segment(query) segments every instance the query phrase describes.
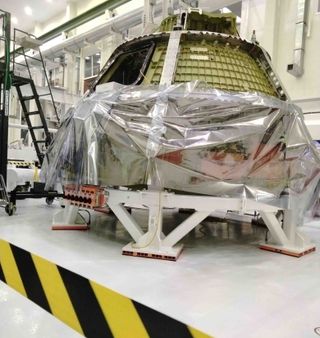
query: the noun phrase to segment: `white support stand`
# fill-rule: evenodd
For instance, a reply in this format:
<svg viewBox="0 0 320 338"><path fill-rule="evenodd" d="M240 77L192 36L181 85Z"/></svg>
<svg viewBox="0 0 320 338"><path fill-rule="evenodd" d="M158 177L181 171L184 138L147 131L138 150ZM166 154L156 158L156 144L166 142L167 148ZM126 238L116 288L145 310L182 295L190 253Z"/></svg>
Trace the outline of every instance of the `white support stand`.
<svg viewBox="0 0 320 338"><path fill-rule="evenodd" d="M315 251L315 245L311 243L307 236L299 232L297 228L298 224L298 218L295 214L294 210L286 209L284 211L283 228L274 213L265 212L260 210L260 214L262 218L267 226L269 230L271 235L271 239L266 243L261 243L260 247L261 249L284 254L296 257L300 257L313 251Z"/></svg>
<svg viewBox="0 0 320 338"><path fill-rule="evenodd" d="M89 227L81 217L78 212L80 207L72 205L69 201L66 200L64 208L56 213L53 218L53 221L52 230L88 230Z"/></svg>
<svg viewBox="0 0 320 338"><path fill-rule="evenodd" d="M300 256L304 254L315 250L315 246L310 243L307 238L298 232L296 223L290 210L285 210L284 227L278 220L275 215L278 210L278 208L252 200L233 198L224 198L205 196L183 195L179 195L162 191L124 191L111 189L107 189L107 198L109 206L129 233L134 240L123 248L123 254L142 257L176 260L181 252L183 245L176 245L179 241L215 210L233 210L243 212L248 212L259 211L272 235L271 244L264 243L260 248L295 256ZM166 236L163 233L162 214L164 208L180 208L193 209L196 211ZM148 231L144 233L141 228L123 206L124 204L128 206L139 206L142 208L147 207L149 210Z"/></svg>

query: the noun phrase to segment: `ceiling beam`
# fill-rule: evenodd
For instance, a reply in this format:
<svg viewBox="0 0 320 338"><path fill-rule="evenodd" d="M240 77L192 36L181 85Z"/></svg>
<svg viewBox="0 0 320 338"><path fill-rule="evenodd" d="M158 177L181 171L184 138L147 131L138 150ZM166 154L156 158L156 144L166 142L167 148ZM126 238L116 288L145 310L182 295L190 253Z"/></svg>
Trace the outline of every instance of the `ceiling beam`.
<svg viewBox="0 0 320 338"><path fill-rule="evenodd" d="M131 0L108 0L104 2L75 17L59 26L48 32L38 37L43 43L48 41L58 36L63 32L66 32L76 28L81 25L86 23L104 14L106 10L113 10L118 7L130 1Z"/></svg>

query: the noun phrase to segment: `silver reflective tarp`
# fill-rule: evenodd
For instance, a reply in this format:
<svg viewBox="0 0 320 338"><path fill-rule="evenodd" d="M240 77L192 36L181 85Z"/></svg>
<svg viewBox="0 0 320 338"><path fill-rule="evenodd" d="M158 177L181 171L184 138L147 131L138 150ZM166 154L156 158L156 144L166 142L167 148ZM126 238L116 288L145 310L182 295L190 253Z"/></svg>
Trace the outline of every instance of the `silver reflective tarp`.
<svg viewBox="0 0 320 338"><path fill-rule="evenodd" d="M58 180L63 184L113 186L129 186L135 190L147 185L157 189L171 189L175 191L216 196L249 198L283 208L294 207L293 202L301 209L307 209L313 202L319 182L320 159L304 123L301 111L298 107L290 103L256 93L232 93L206 88L203 83L196 82L162 87L156 86L118 86L100 93L94 93L82 99L76 107L70 110L49 149L42 171L47 187L53 186Z"/></svg>

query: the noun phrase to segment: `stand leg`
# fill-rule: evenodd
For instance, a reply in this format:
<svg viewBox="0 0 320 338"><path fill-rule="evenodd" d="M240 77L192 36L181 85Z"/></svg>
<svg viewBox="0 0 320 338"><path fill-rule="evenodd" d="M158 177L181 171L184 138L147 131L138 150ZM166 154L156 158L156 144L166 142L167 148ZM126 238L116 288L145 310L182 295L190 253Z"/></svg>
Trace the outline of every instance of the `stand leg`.
<svg viewBox="0 0 320 338"><path fill-rule="evenodd" d="M182 249L182 245L175 247L168 245L164 245L164 239L165 237L162 231L163 225L163 209L162 205L163 201L162 193L156 192L149 196L150 198L148 207L149 211L148 224L148 231L144 234L134 243L130 243L123 248L123 254L126 255L141 257L162 259L175 261L181 253Z"/></svg>
<svg viewBox="0 0 320 338"><path fill-rule="evenodd" d="M200 223L207 217L209 216L211 212L210 211L206 212L202 212L198 211L194 213L177 227L164 239L163 244L163 245L168 246L173 246Z"/></svg>
<svg viewBox="0 0 320 338"><path fill-rule="evenodd" d="M81 217L78 212L79 211L79 207L77 206L71 205L69 201L67 201L65 205L65 208L57 212L54 216L53 221L52 230L87 230L89 227Z"/></svg>
<svg viewBox="0 0 320 338"><path fill-rule="evenodd" d="M271 234L271 238L270 243L262 243L260 247L261 249L271 251L288 255L296 257L300 257L315 250L315 246L297 229L299 218L293 210L284 210L284 214L283 229L281 222L280 224L274 213L265 212L259 211Z"/></svg>
<svg viewBox="0 0 320 338"><path fill-rule="evenodd" d="M131 215L122 204L116 202L112 202L110 197L110 201L108 201L108 204L111 209L116 216L129 233L133 239L137 242L142 235L144 234L141 228L136 222Z"/></svg>

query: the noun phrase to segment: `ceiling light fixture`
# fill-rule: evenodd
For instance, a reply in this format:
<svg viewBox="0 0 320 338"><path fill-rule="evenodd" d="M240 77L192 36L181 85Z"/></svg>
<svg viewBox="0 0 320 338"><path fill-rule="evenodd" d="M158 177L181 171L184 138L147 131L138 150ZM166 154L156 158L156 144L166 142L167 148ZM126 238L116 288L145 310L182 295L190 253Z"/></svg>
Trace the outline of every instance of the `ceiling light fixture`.
<svg viewBox="0 0 320 338"><path fill-rule="evenodd" d="M52 3L52 0L45 0L49 3Z"/></svg>
<svg viewBox="0 0 320 338"><path fill-rule="evenodd" d="M17 17L13 16L12 18L11 16L11 20L13 24L18 24L18 21Z"/></svg>
<svg viewBox="0 0 320 338"><path fill-rule="evenodd" d="M24 9L25 13L29 16L33 15L32 14L32 10L30 6L25 6Z"/></svg>

